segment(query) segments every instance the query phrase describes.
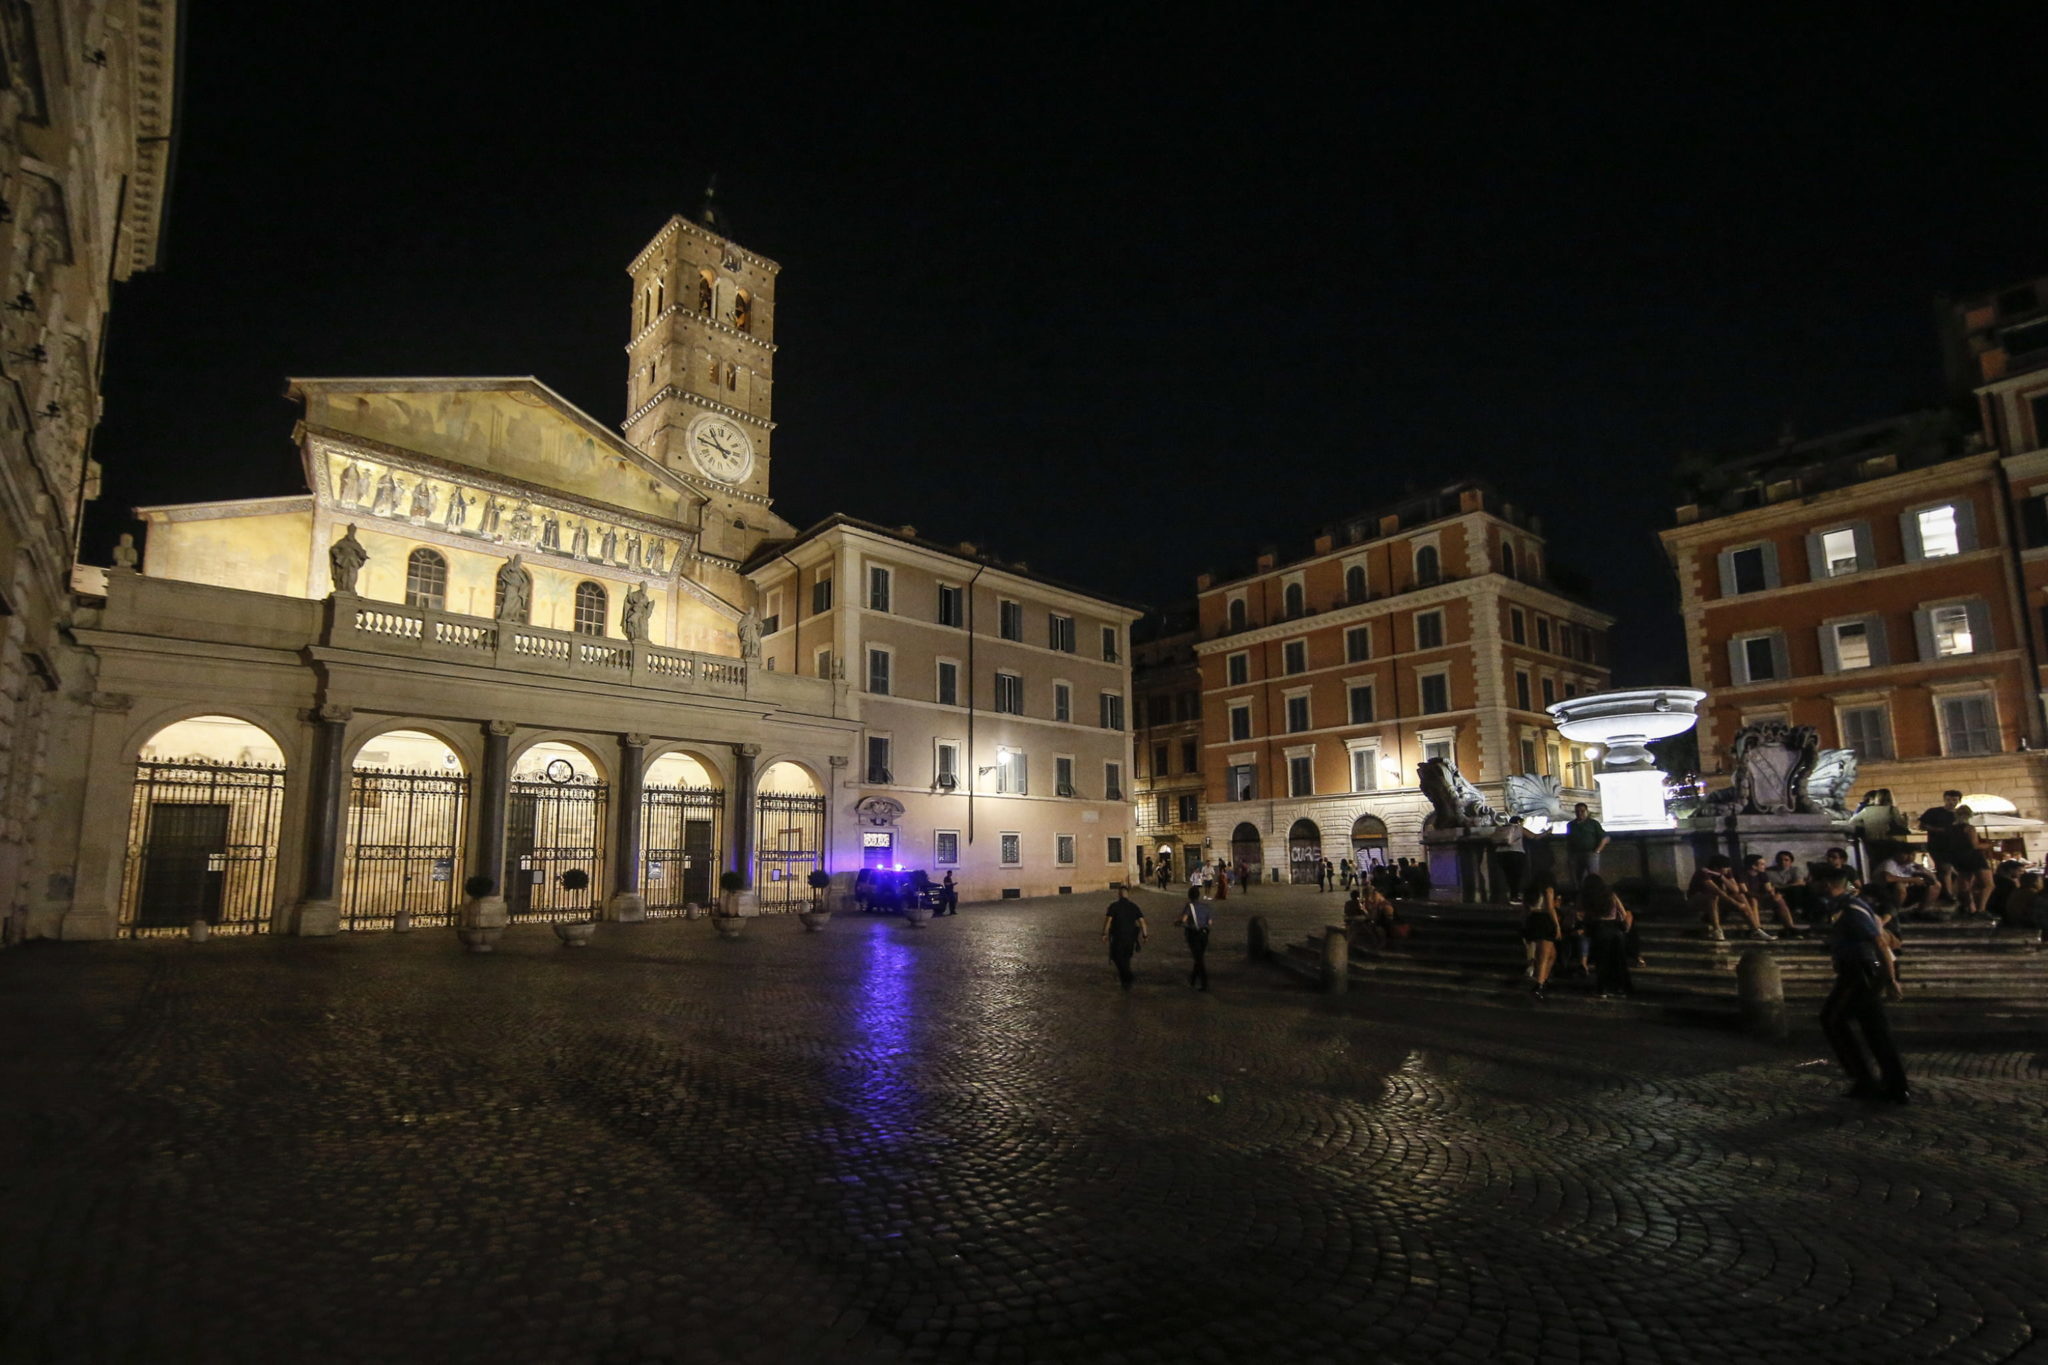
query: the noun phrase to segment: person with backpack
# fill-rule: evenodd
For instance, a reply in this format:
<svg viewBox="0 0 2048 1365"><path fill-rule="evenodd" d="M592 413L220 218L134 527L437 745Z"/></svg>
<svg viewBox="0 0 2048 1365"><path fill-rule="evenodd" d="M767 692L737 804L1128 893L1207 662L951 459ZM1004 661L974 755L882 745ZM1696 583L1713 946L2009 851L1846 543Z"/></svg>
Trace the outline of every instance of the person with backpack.
<svg viewBox="0 0 2048 1365"><path fill-rule="evenodd" d="M1813 884L1823 917L1831 921L1828 943L1836 980L1820 1011L1820 1024L1851 1081L1850 1097L1906 1104L1912 1099L1902 1061L1890 1035L1884 1001L1900 999L1896 955L1876 910L1864 898L1850 893L1842 870L1824 866L1814 873ZM1872 1059L1878 1074L1872 1077Z"/></svg>
<svg viewBox="0 0 2048 1365"><path fill-rule="evenodd" d="M1182 928L1192 959L1192 965L1189 977L1191 988L1204 991L1209 989L1205 958L1214 918L1197 889L1191 888L1178 921Z"/></svg>

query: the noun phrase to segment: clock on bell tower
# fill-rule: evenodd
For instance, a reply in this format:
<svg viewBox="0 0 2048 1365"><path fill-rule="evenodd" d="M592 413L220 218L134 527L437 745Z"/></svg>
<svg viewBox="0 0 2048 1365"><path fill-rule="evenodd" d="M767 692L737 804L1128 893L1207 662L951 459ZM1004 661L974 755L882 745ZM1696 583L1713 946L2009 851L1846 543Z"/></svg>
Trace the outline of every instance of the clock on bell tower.
<svg viewBox="0 0 2048 1365"><path fill-rule="evenodd" d="M779 265L730 241L708 194L699 220L672 217L628 267L633 289L628 365L628 415L622 426L628 442L710 497L706 512L756 529L769 522L775 305L774 291Z"/></svg>

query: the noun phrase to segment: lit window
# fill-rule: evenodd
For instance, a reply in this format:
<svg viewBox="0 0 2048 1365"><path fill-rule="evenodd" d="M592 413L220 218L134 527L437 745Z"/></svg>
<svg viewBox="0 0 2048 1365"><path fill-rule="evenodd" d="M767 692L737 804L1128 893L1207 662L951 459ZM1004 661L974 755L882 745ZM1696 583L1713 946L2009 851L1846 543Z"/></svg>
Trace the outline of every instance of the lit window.
<svg viewBox="0 0 2048 1365"><path fill-rule="evenodd" d="M1961 604L1934 608L1928 613L1936 657L1962 656L1974 651L1969 609Z"/></svg>
<svg viewBox="0 0 2048 1365"><path fill-rule="evenodd" d="M1869 667L1872 662L1868 623L1864 621L1837 623L1834 628L1836 661L1838 668L1845 670Z"/></svg>
<svg viewBox="0 0 2048 1365"><path fill-rule="evenodd" d="M1955 555L1961 551L1956 509L1952 504L1919 511L1916 516L1922 558L1931 558Z"/></svg>
<svg viewBox="0 0 2048 1365"><path fill-rule="evenodd" d="M573 628L576 633L601 636L605 634L608 600L605 590L596 583L584 581L575 588L573 607Z"/></svg>
<svg viewBox="0 0 2048 1365"><path fill-rule="evenodd" d="M998 750L997 791L1002 794L1027 794L1028 767L1025 754L1017 751Z"/></svg>
<svg viewBox="0 0 2048 1365"><path fill-rule="evenodd" d="M1840 576L1856 572L1860 566L1854 530L1846 528L1825 533L1820 537L1823 563L1827 574L1831 576Z"/></svg>

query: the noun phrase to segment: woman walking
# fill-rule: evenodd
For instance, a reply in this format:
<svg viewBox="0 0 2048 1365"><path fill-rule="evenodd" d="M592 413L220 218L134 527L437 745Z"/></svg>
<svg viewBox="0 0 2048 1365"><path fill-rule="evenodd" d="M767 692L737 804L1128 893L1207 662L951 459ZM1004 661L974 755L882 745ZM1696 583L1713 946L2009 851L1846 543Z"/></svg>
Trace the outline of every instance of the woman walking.
<svg viewBox="0 0 2048 1365"><path fill-rule="evenodd" d="M1536 875L1527 890L1527 905L1522 932L1528 964L1528 974L1533 980L1533 996L1543 1000L1545 987L1556 962L1559 942L1565 935L1557 909L1557 896L1552 875L1545 871Z"/></svg>

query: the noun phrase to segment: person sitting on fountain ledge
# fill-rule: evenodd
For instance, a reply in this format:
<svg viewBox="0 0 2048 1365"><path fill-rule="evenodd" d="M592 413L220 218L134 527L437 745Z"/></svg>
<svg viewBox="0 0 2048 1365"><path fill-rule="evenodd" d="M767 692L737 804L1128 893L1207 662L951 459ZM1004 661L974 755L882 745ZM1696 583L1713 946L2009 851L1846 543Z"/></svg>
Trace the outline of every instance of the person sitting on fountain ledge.
<svg viewBox="0 0 2048 1365"><path fill-rule="evenodd" d="M1764 941L1775 941L1774 936L1764 931L1756 910L1734 877L1731 858L1717 853L1695 870L1687 891L1687 904L1709 924L1708 937L1716 942L1726 939L1721 922L1721 910L1726 905L1748 922L1754 937Z"/></svg>

